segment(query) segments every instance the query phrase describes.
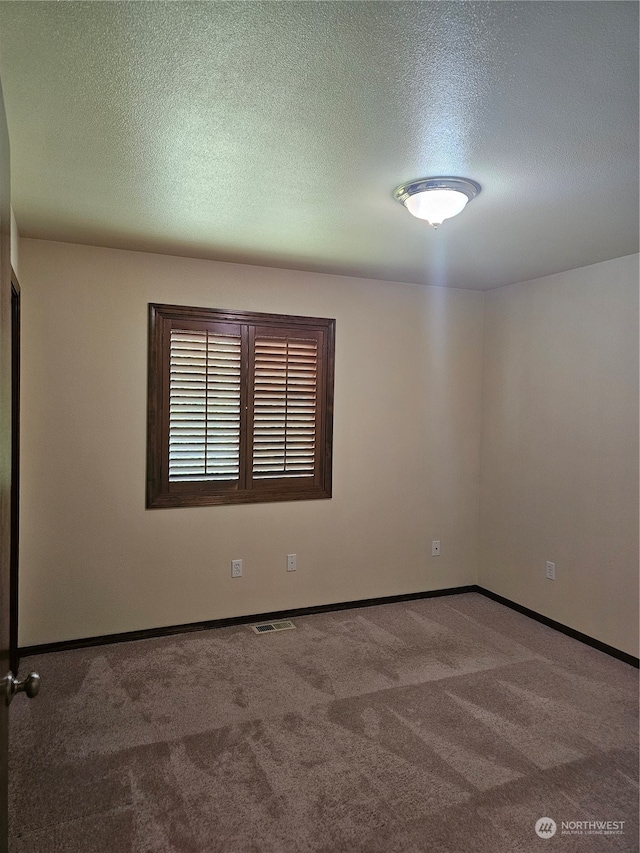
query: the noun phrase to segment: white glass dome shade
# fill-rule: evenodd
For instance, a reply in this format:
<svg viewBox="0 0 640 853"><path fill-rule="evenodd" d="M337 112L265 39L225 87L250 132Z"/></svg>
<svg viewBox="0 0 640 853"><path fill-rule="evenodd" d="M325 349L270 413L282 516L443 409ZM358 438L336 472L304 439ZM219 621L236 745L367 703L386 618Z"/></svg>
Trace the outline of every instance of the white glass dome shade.
<svg viewBox="0 0 640 853"><path fill-rule="evenodd" d="M460 178L433 178L418 180L398 187L393 196L403 204L412 215L427 222L436 228L445 220L458 214L464 209L468 202L476 196L480 190L479 185L472 181Z"/></svg>

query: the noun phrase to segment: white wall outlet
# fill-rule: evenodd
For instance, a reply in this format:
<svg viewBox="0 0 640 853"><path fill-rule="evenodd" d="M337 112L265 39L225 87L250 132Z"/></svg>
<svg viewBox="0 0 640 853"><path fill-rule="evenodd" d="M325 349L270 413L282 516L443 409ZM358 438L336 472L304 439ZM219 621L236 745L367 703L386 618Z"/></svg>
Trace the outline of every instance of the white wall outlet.
<svg viewBox="0 0 640 853"><path fill-rule="evenodd" d="M237 560L232 560L231 565L231 575L233 578L242 577L243 572L242 569L242 559L235 559Z"/></svg>
<svg viewBox="0 0 640 853"><path fill-rule="evenodd" d="M555 562L546 561L546 578L552 580L556 580L555 573Z"/></svg>
<svg viewBox="0 0 640 853"><path fill-rule="evenodd" d="M297 566L296 563L297 558L295 554L288 554L287 557L287 572L291 572L296 571Z"/></svg>
<svg viewBox="0 0 640 853"><path fill-rule="evenodd" d="M432 556L439 556L441 552L440 549L440 540L432 540L431 544L432 548L431 552Z"/></svg>

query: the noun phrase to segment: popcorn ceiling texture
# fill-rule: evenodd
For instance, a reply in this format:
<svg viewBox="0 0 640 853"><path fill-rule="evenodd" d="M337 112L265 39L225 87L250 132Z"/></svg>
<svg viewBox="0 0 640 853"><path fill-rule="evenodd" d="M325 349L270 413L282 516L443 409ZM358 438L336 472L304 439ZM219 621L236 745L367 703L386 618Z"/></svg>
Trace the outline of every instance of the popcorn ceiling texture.
<svg viewBox="0 0 640 853"><path fill-rule="evenodd" d="M550 817L559 824L555 844L569 853L636 853L638 832L637 670L474 593L296 618L296 630L260 637L244 626L30 658L22 665L39 669L44 684L37 701L18 700L12 705L10 853L305 853L530 853L542 843L533 830L539 817ZM625 821L622 835L561 836L562 821Z"/></svg>
<svg viewBox="0 0 640 853"><path fill-rule="evenodd" d="M13 3L0 3L0 67L12 146L12 198L21 236L34 237L429 284L486 289L637 252L638 10L637 3L443 2ZM464 214L435 233L412 219L391 196L396 185L424 175L463 175L478 181L484 189Z"/></svg>

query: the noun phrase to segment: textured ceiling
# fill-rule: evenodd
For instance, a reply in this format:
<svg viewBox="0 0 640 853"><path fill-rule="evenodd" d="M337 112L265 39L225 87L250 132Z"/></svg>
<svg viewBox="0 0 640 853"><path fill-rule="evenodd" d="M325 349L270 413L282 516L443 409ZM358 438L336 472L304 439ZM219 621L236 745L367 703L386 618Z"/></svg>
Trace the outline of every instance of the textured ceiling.
<svg viewBox="0 0 640 853"><path fill-rule="evenodd" d="M0 68L12 148L12 198L20 233L26 236L439 285L487 289L638 251L638 4L634 2L342 2L0 2ZM435 231L411 217L391 196L398 183L430 175L462 175L479 182L483 190L461 215Z"/></svg>

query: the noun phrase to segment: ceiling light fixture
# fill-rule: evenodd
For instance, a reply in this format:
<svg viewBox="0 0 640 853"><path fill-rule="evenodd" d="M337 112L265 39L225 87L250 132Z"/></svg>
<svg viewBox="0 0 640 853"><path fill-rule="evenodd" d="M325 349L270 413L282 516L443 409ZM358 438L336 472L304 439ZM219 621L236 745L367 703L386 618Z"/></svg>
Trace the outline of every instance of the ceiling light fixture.
<svg viewBox="0 0 640 853"><path fill-rule="evenodd" d="M480 185L468 179L453 177L433 177L413 181L399 186L394 193L394 198L403 204L413 216L425 220L435 229L446 219L453 217L462 211L468 202L472 200L480 191Z"/></svg>

